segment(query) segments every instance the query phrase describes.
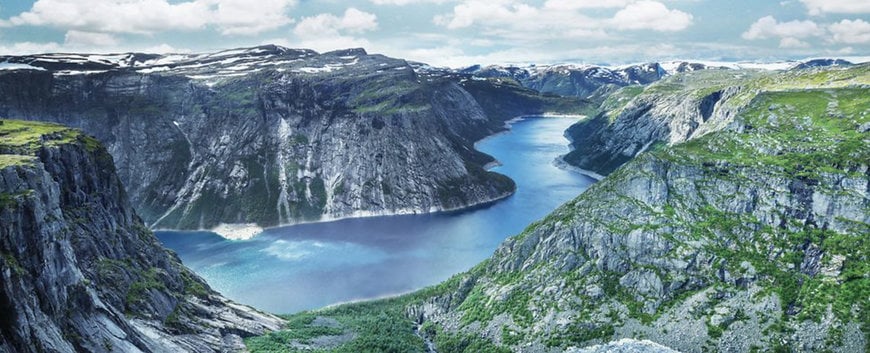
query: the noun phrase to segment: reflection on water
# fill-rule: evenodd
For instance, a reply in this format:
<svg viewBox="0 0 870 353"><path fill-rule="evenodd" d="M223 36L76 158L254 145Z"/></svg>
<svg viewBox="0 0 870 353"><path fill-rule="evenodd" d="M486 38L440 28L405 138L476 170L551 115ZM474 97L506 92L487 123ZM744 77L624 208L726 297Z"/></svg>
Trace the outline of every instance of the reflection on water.
<svg viewBox="0 0 870 353"><path fill-rule="evenodd" d="M211 286L229 298L270 312L287 313L353 300L371 298L406 292L437 283L457 273L468 269L489 256L504 239L521 231L530 223L543 217L561 204L577 196L595 181L582 175L555 167L552 161L569 150L562 132L575 120L564 118L531 118L514 123L511 131L481 141L476 148L497 158L503 165L492 170L509 175L519 186L516 194L491 206L470 211L439 214L392 216L341 220L333 222L307 224L270 229L248 241L228 241L210 232L157 232L158 237L168 247L178 253L184 263L206 279Z"/></svg>

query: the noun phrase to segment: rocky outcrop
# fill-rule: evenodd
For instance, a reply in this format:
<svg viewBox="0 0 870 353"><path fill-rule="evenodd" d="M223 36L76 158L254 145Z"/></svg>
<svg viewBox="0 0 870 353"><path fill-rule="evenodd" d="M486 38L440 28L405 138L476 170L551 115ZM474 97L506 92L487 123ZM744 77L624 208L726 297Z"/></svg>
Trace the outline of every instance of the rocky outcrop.
<svg viewBox="0 0 870 353"><path fill-rule="evenodd" d="M742 87L734 86L720 89L700 96L665 93L642 95L633 99L619 111L602 112L590 119L574 125L567 130L566 134L571 137L573 150L563 158L569 164L601 174L606 175L612 172L629 160L652 147L654 143L674 144L684 142L690 139L722 128L730 122L739 108L721 103L740 93Z"/></svg>
<svg viewBox="0 0 870 353"><path fill-rule="evenodd" d="M796 90L817 85L821 87L837 87L843 84L853 84L855 73L866 71L867 65L863 64L852 70L845 70L835 65L831 69L776 71L742 70L706 70L675 75L645 87L630 86L615 92L606 98L593 118L582 121L569 128L566 134L572 142L573 150L563 158L569 164L604 175L611 173L623 164L639 154L660 145L674 145L726 128L759 91L774 90Z"/></svg>
<svg viewBox="0 0 870 353"><path fill-rule="evenodd" d="M222 223L255 223L266 226L353 216L428 212L461 208L509 196L515 187L508 178L482 169L492 158L472 149L476 140L503 129L503 122L518 115L576 108L555 97L542 98L535 92L524 92L525 102L536 103L499 109L483 108L455 77L442 74L419 74L406 61L368 54L360 49L319 54L309 51L267 46L198 55L52 55L2 58L29 67L0 72L0 116L57 122L81 128L104 142L117 163L119 176L129 191L133 205L151 228L210 229Z"/></svg>
<svg viewBox="0 0 870 353"><path fill-rule="evenodd" d="M567 353L675 353L676 351L647 340L640 341L629 339L622 339L622 340L600 345L578 349L572 349L567 351Z"/></svg>
<svg viewBox="0 0 870 353"><path fill-rule="evenodd" d="M229 301L210 289L204 281L183 266L175 255L164 249L135 213L116 174L111 155L96 140L62 126L0 119L0 278L0 352L231 352L244 350L241 338L281 328L281 320Z"/></svg>
<svg viewBox="0 0 870 353"><path fill-rule="evenodd" d="M852 352L867 350L868 338L867 264L870 253L865 240L870 231L870 158L867 135L862 129L868 118L863 106L870 77L867 66L844 70L819 71L795 77L786 86L766 86L767 91L758 90L754 82L751 97L729 118L715 106L707 121L723 127L703 134L669 131L661 136L676 136L686 142L646 150L575 199L502 244L490 260L430 291L440 293L411 301L405 312L416 321L439 328L430 331L480 337L521 352L575 351L579 348L625 338L647 339L682 352L775 350ZM689 118L703 120L706 94L698 97ZM651 121L655 115L646 114L635 119ZM675 123L666 119L663 127Z"/></svg>

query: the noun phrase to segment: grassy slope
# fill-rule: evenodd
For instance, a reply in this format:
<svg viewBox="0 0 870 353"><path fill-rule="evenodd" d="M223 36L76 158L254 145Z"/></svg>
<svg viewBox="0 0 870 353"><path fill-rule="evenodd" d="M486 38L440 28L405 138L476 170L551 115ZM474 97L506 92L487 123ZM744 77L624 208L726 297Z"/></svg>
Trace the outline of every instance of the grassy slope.
<svg viewBox="0 0 870 353"><path fill-rule="evenodd" d="M12 165L33 162L32 154L42 145L50 146L70 143L81 138L89 146L96 146L96 140L81 135L77 130L56 124L26 121L0 119L0 169Z"/></svg>
<svg viewBox="0 0 870 353"><path fill-rule="evenodd" d="M749 70L704 70L671 76L647 86L628 86L614 92L604 99L597 112L588 114L596 118L580 122L569 128L567 133L577 142L587 146L596 146L613 137L608 135L607 129L622 118L622 124L628 124L637 117L619 117L627 105L637 98L644 101L652 101L662 97L688 96L699 100L712 93L736 86L744 88L736 96L720 103L733 108L743 108L753 100L758 92L782 92L809 89L832 89L869 84L870 64L864 64L849 69L811 70L776 72ZM608 174L631 158L617 158L613 160L596 160L586 166L597 165L600 173ZM580 155L589 148L579 148L567 155L565 159L569 164L578 165L588 156ZM721 129L725 126L717 126L713 129Z"/></svg>
<svg viewBox="0 0 870 353"><path fill-rule="evenodd" d="M799 72L785 79L780 75L753 77L745 83L759 89L748 90L732 104L748 105L739 118L747 128L741 132L721 131L680 145L656 148L648 157L683 164L753 170L774 175L792 175L808 178L834 174L854 175L870 164L869 133L860 131L870 120L868 113L870 102L865 85L869 83L868 66L848 70ZM754 233L754 239L737 239L728 246L714 243L709 250L721 260L731 264L752 263L760 274L759 284L769 293L777 293L783 301L804 308L794 321L818 318L830 303L837 318L860 321L866 336L870 326L866 293L870 292L869 243L861 236L870 233L867 224L855 224L853 231L844 234L809 228L767 229ZM346 305L314 312L294 315L290 319L315 315L333 317L357 335L355 339L331 351L423 351L423 342L413 331L413 324L403 310L410 304L425 302L428 298L457 290L463 280L484 275L485 263L440 285L393 299ZM687 237L727 239L734 229L757 221L718 211L708 204L684 205L675 200L658 216L685 228ZM486 322L499 313L509 313L518 323L528 321L531 296L520 293L509 295L506 300L494 300L474 290L454 306L463 312L463 323ZM810 277L787 270L799 257L797 243L815 243L830 256L844 256L845 265L839 278ZM536 228L569 221L584 211L574 208L586 198L595 198L602 190L617 186L620 178L631 172L624 168L577 199L568 203L543 220L530 226L521 238ZM489 341L455 334L437 334L436 343L442 352L482 351L495 349ZM547 339L555 347L613 335L612 327L601 326L556 333ZM643 312L634 298L624 295L607 275L596 277L609 299L622 300L633 316L649 322L657 315ZM253 352L292 352L291 340L280 338L283 332L247 340ZM491 278L494 283L510 283L521 281L525 273L507 273ZM502 341L509 344L532 339L521 332L504 331ZM781 255L771 259L765 250L750 246L759 243L773 245L784 250ZM648 90L681 92L694 83L686 82L680 88L655 84ZM662 304L662 311L694 293L683 293ZM774 320L768 327L774 336L778 330L789 330L781 320ZM631 224L609 224L604 226L627 230L647 226ZM569 272L565 277L569 285L582 286L585 279L572 278ZM691 89L698 93L721 86L705 84ZM434 332L442 329L425 323L420 330ZM710 327L710 336L721 335L722 328ZM686 225L687 220L698 218L705 221ZM308 340L319 334L313 335L296 339ZM732 82L723 78L722 85Z"/></svg>

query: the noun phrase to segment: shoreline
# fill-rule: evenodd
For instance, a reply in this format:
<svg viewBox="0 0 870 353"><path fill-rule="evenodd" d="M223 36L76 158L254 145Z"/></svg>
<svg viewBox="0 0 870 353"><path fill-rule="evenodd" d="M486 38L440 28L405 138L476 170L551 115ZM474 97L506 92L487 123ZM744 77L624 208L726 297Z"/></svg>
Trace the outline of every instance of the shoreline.
<svg viewBox="0 0 870 353"><path fill-rule="evenodd" d="M522 115L506 120L503 125L504 130L498 131L492 134L486 136L474 142L473 145L476 151L479 143L491 138L505 134L510 133L512 125L523 120L534 118L550 118L565 119L574 118L579 121L589 117L586 115L562 114L548 113L540 114ZM566 135L565 131L562 135ZM572 142L570 138L568 142Z"/></svg>
<svg viewBox="0 0 870 353"><path fill-rule="evenodd" d="M227 240L234 241L245 241L250 240L267 231L276 229L301 225L333 222L351 219L362 219L379 217L446 214L470 211L484 208L514 195L516 189L490 199L478 201L464 206L448 208L433 207L428 210L410 209L402 209L391 211L355 211L347 215L326 217L316 220L309 220L264 227L251 223L222 223L211 229L174 229L164 228L150 229L154 232L209 232L214 233Z"/></svg>
<svg viewBox="0 0 870 353"><path fill-rule="evenodd" d="M431 215L473 211L480 208L484 208L514 195L516 191L516 185L514 190L489 199L477 201L463 206L447 208L433 207L427 210L405 208L387 211L371 211L359 210L340 216L325 216L316 220L306 220L265 227L252 223L221 223L217 226L210 229L183 229L155 228L151 231L182 232L211 232L229 241L245 241L250 240L269 230L300 225L332 222L350 219L413 215ZM474 142L473 147L477 150L478 143L490 138L511 132L511 126L515 123L531 118L575 118L579 120L589 116L583 115L559 114L546 113L538 115L522 115L506 120L504 124L505 130L486 136ZM577 172L589 176L597 181L604 177L590 171L586 171L569 165L563 162L564 166L553 161L555 165L560 168ZM488 171L503 164L495 159L481 167ZM561 161L561 155L555 159Z"/></svg>
<svg viewBox="0 0 870 353"><path fill-rule="evenodd" d="M564 158L568 154L564 154L559 156L554 159L553 163L556 167L564 170L568 170L580 173L596 180L596 181L600 181L606 177L595 172L572 165L567 162ZM567 130L562 133L564 138L569 141L569 153L575 151L574 144L575 141L572 137Z"/></svg>
<svg viewBox="0 0 870 353"><path fill-rule="evenodd" d="M596 180L596 181L600 181L606 177L594 172L571 165L564 160L564 155L556 157L553 161L553 165L560 169L571 171L579 173Z"/></svg>

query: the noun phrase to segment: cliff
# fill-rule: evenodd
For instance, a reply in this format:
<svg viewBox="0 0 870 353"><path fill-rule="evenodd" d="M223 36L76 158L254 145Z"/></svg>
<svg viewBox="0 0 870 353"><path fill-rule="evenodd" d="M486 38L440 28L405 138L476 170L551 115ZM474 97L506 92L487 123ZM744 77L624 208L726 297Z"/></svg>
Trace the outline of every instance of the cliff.
<svg viewBox="0 0 870 353"><path fill-rule="evenodd" d="M74 130L58 125L0 119L0 289L0 352L165 352L169 351L212 352L240 351L244 349L241 338L280 328L281 320L229 301L210 289L204 281L183 266L175 255L164 249L135 213L116 174L111 156L99 142Z"/></svg>
<svg viewBox="0 0 870 353"><path fill-rule="evenodd" d="M489 261L446 284L447 292L408 306L409 313L420 322L432 321L442 332L483 337L492 342L523 351L556 351L624 338L645 338L683 352L775 350L855 352L868 348L868 248L865 237L870 233L870 146L867 88L870 80L866 66L844 70L832 69L788 74L792 81L772 81L766 90L754 89L748 96L723 92L722 96L740 100L739 109L729 111L726 103L715 104L710 117L673 113L675 119L700 119L704 134L671 132L671 146L662 144L648 149L578 197L519 235L506 241ZM649 112L664 111L675 106L650 106ZM652 120L653 114L633 118L625 121ZM668 126L675 126L673 119L658 117ZM636 107L643 98L625 106ZM691 91L672 96L691 96Z"/></svg>
<svg viewBox="0 0 870 353"><path fill-rule="evenodd" d="M865 64L851 69L838 68L796 69L785 71L743 70L707 70L688 72L672 76L644 87L638 86L625 87L607 96L595 114L590 114L593 118L575 124L565 133L572 141L573 151L564 157L569 164L605 175L610 173L626 162L657 144L675 145L726 128L760 91L800 90L807 88L833 88L862 84L861 76L865 75L869 67Z"/></svg>
<svg viewBox="0 0 870 353"><path fill-rule="evenodd" d="M870 250L866 238L870 231L870 107L868 66L732 76L710 84L709 74L676 76L652 85L601 114L617 119L588 137L614 144L648 146L577 198L503 243L489 260L437 286L396 298L329 309L309 314L336 318L363 337L347 344L382 346L389 344L371 339L357 323L360 317L380 317L379 322L412 320L404 330L395 328L387 342L402 342L408 351L469 352L569 352L609 342L628 351L662 350L666 348L623 339L644 339L683 352L819 351L850 352L866 351L870 340L870 303L866 296L870 288ZM696 104L721 91L720 99L703 110ZM610 139L614 130L633 140ZM269 335L257 339L260 344L277 342ZM625 113L645 104L644 114ZM623 147L601 151L621 152Z"/></svg>
<svg viewBox="0 0 870 353"><path fill-rule="evenodd" d="M53 54L29 57L6 57L1 60L26 63L27 68L0 72L0 115L12 118L53 121L77 127L103 141L117 163L119 175L130 194L133 205L151 228L210 229L222 223L255 223L265 226L366 215L419 213L460 208L495 200L513 193L513 181L481 168L493 159L474 150L474 141L503 129L503 122L518 115L550 111L552 97L532 108L516 106L490 114L452 76L418 73L406 61L367 53L358 49L319 54L311 51L267 46L205 54L160 56L143 54L95 55Z"/></svg>

